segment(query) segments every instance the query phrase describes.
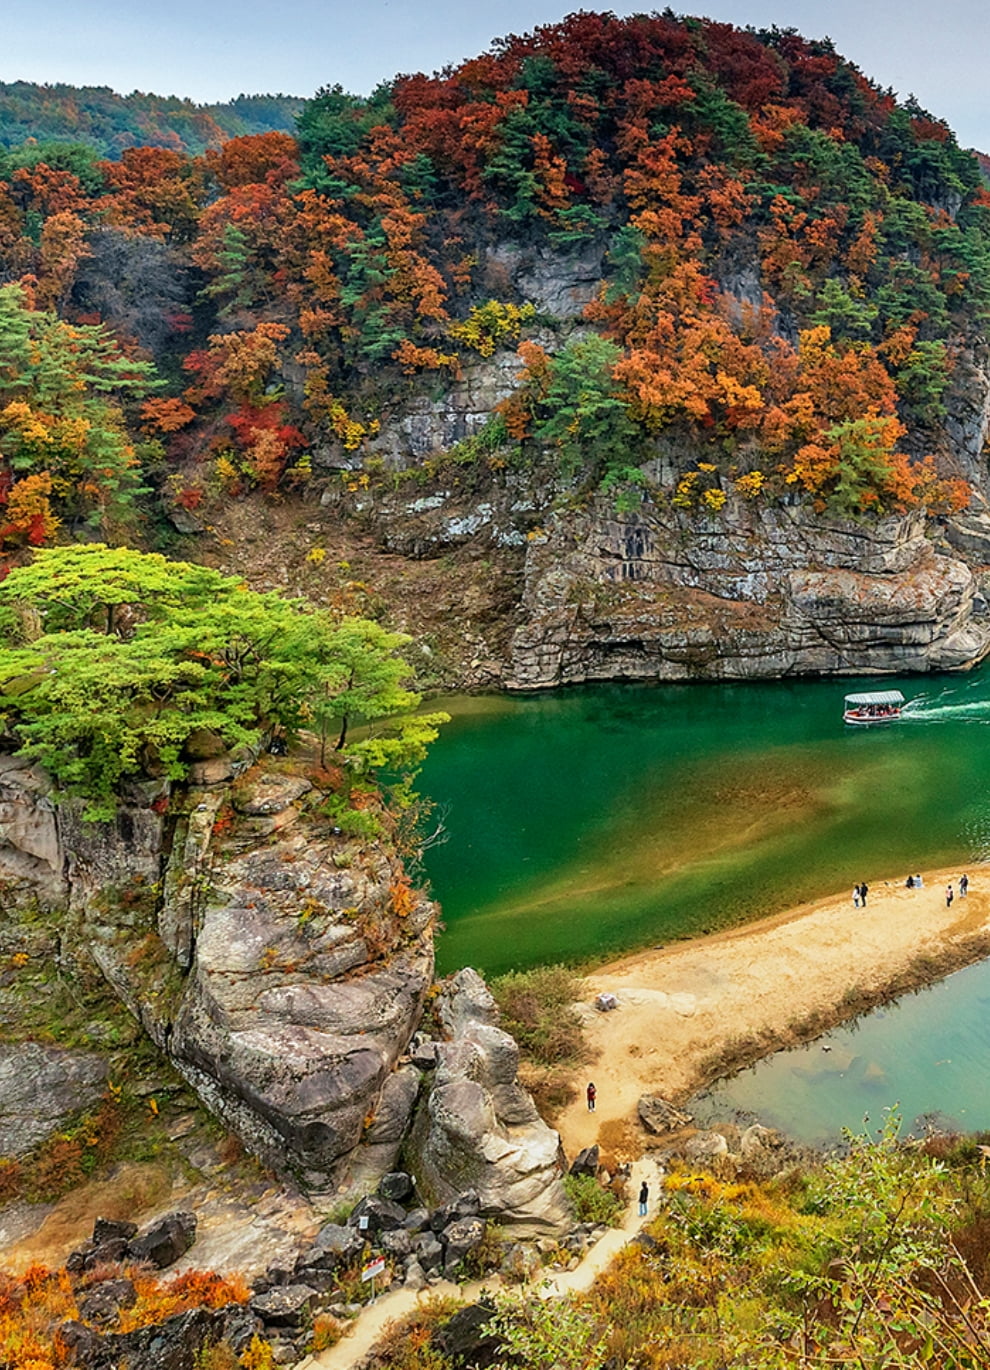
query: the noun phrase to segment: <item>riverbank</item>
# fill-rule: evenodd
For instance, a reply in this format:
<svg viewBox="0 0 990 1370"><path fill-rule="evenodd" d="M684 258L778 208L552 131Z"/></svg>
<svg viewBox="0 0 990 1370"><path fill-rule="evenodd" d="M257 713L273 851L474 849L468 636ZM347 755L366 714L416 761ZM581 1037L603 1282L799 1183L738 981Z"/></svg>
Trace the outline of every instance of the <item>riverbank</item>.
<svg viewBox="0 0 990 1370"><path fill-rule="evenodd" d="M853 908L851 891L797 907L747 926L627 956L602 967L585 978L583 1000L589 1042L598 1059L575 1079L579 1097L556 1121L568 1156L597 1141L611 1162L641 1155L644 1135L637 1122L636 1105L642 1094L658 1094L672 1101L683 1100L708 1083L778 1049L801 1042L886 1000L931 982L990 953L990 866L969 868L969 897L958 897L959 867L925 873L921 890L885 881L871 886L866 909ZM619 1009L601 1014L592 1007L596 995L608 992L617 996ZM583 1088L590 1078L597 1086L596 1113L587 1112ZM945 906L945 885L951 880L957 895L950 909Z"/></svg>

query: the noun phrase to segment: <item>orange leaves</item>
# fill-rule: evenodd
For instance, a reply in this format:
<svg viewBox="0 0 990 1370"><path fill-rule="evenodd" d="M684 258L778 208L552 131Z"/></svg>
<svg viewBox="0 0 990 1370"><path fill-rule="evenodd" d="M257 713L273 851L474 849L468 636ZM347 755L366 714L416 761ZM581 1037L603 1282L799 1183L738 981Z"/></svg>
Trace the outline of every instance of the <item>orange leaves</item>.
<svg viewBox="0 0 990 1370"><path fill-rule="evenodd" d="M396 918L406 919L416 908L418 901L416 894L412 889L410 878L404 874L389 886L389 909Z"/></svg>
<svg viewBox="0 0 990 1370"><path fill-rule="evenodd" d="M227 190L258 183L283 184L299 175L298 146L294 138L283 132L271 131L264 133L231 139L223 144L219 152L207 151L205 160L221 185Z"/></svg>
<svg viewBox="0 0 990 1370"><path fill-rule="evenodd" d="M0 1274L0 1362L9 1370L55 1370L72 1362L73 1354L60 1337L59 1326L68 1321L79 1321L81 1296L88 1290L84 1283L77 1290L67 1272L33 1265L19 1279ZM121 1309L113 1330L127 1332L162 1323L166 1319L197 1308L215 1309L246 1302L250 1293L239 1276L223 1277L210 1272L189 1271L164 1282L128 1267L138 1298L132 1307Z"/></svg>
<svg viewBox="0 0 990 1370"><path fill-rule="evenodd" d="M209 336L207 352L192 353L185 359L184 366L202 378L186 392L190 399L197 400L228 394L236 401L258 400L269 376L280 362L279 344L289 336L290 329L282 324L262 322L253 329Z"/></svg>
<svg viewBox="0 0 990 1370"><path fill-rule="evenodd" d="M26 543L31 546L38 546L53 538L61 523L51 508L53 485L49 472L43 472L27 476L13 483L5 498L0 497L0 504L6 505L0 518L0 545Z"/></svg>
<svg viewBox="0 0 990 1370"><path fill-rule="evenodd" d="M445 367L457 372L459 361L457 353L444 353L434 348L417 346L405 338L394 351L393 356L407 375L423 370L439 370Z"/></svg>
<svg viewBox="0 0 990 1370"><path fill-rule="evenodd" d="M143 431L150 433L172 434L182 429L192 422L195 417L195 409L177 398L152 398L143 402L140 408Z"/></svg>

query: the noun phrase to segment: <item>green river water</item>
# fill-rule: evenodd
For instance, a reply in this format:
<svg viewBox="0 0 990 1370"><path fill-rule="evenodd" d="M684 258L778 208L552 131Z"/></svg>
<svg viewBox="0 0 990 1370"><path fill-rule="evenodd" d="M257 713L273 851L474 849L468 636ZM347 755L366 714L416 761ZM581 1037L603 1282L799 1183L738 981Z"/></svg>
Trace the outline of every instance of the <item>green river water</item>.
<svg viewBox="0 0 990 1370"><path fill-rule="evenodd" d="M427 869L447 925L437 944L442 973L470 964L490 974L551 961L582 962L763 916L866 880L901 879L909 871L990 857L990 676L982 675L881 683L918 700L896 726L853 729L841 723L842 694L870 682L776 682L750 685L598 686L527 697L457 699L440 702L455 716L431 751L419 787L445 809L448 842L428 852Z"/></svg>
<svg viewBox="0 0 990 1370"><path fill-rule="evenodd" d="M875 688L901 688L912 704L899 725L853 730L841 722L842 695L871 684L864 680L675 686L607 685L525 697L488 697L442 701L453 717L425 766L419 787L444 809L448 841L427 854L427 870L447 924L437 943L441 973L471 964L490 974L541 963L589 961L755 918L850 887L857 881L903 880L908 871L990 860L990 674L881 682ZM717 1108L752 1109L810 1141L900 1101L907 1117L939 1109L972 1127L990 1126L990 1101L978 1104L990 1062L990 969L984 964L856 1025L827 1053L819 1046L777 1057L725 1086ZM933 1044L915 1053L914 1040Z"/></svg>

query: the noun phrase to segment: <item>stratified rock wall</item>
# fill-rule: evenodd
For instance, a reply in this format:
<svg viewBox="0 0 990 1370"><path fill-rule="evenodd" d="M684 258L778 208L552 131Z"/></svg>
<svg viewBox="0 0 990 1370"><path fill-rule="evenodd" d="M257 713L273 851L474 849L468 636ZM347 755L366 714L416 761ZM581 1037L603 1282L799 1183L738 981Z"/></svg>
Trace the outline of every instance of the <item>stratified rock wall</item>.
<svg viewBox="0 0 990 1370"><path fill-rule="evenodd" d="M537 688L594 679L741 679L803 674L872 674L956 669L976 664L990 649L990 627L974 573L960 560L934 551L920 514L861 523L814 515L799 508L769 508L731 500L716 519L661 510L647 501L636 512L621 514L601 498L585 513L557 513L528 550L522 624L514 635L509 683L516 688Z"/></svg>

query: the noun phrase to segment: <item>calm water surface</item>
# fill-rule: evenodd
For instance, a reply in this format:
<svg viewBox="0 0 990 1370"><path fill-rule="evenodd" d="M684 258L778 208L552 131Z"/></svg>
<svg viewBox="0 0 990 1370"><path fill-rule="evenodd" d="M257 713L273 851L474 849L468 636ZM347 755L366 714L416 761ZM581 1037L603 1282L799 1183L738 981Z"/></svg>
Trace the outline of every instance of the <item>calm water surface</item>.
<svg viewBox="0 0 990 1370"><path fill-rule="evenodd" d="M427 867L448 928L437 941L442 973L470 964L490 973L546 962L580 962L765 915L865 880L902 879L907 871L990 857L990 677L977 675L881 682L919 700L913 717L887 728L851 729L841 723L842 695L870 684L864 680L680 686L606 685L535 696L443 701L454 718L432 750L419 787L445 808L449 841L427 853Z"/></svg>
<svg viewBox="0 0 990 1370"><path fill-rule="evenodd" d="M448 928L437 941L442 973L470 963L490 973L546 962L584 961L751 919L834 892L865 878L873 886L918 869L990 860L990 674L965 677L889 682L914 702L900 725L858 730L841 724L841 696L866 681L674 686L602 686L523 698L455 699L444 704L455 715L426 763L421 788L445 808L449 841L428 853L428 870ZM886 1108L897 1104L907 1125L934 1112L966 1129L990 1127L990 963L982 963L797 1051L780 1054L718 1087L699 1107L699 1120L749 1112L810 1143L879 1126Z"/></svg>
<svg viewBox="0 0 990 1370"><path fill-rule="evenodd" d="M897 1107L906 1129L917 1131L933 1113L939 1125L965 1131L990 1128L990 1095L986 1083L990 1052L990 963L984 962L958 972L937 985L870 1014L855 1023L833 1031L808 1046L777 1054L712 1089L691 1108L699 1122L729 1119L735 1112L754 1117L812 1145L836 1139L842 1127L858 1133L882 1127L885 1108Z"/></svg>

